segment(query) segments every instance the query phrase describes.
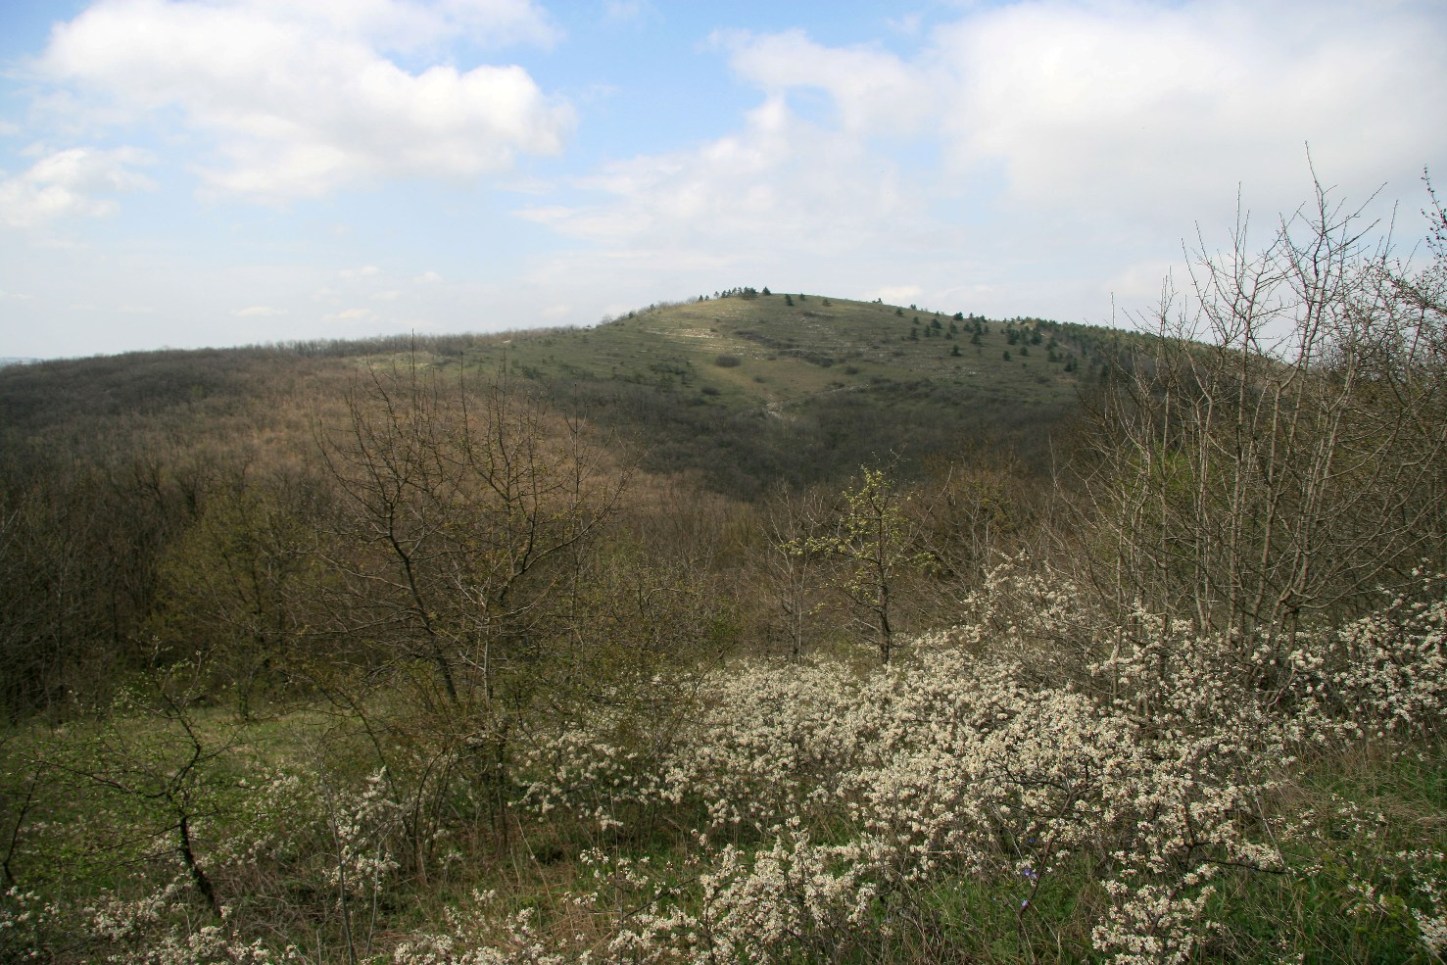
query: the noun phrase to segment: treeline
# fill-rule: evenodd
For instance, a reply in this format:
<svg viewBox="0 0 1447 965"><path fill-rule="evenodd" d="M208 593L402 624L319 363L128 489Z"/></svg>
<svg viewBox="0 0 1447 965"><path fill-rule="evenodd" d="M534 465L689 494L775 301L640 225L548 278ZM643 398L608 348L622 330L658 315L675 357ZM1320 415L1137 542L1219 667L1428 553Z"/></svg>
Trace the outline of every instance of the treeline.
<svg viewBox="0 0 1447 965"><path fill-rule="evenodd" d="M861 445L907 452L888 467L901 491L910 487L921 525L946 536L963 472L998 491L992 540L1023 527L1043 494L1038 476L1007 456L974 455L967 466L944 455L965 438L960 424L939 426L934 436L904 435L871 405L835 405L804 415L813 425L760 442L773 429L761 413L745 421L659 404L655 391L640 392L628 426L646 431L664 417L676 422L644 452L632 436L576 418L533 383L477 375L418 354L342 376L275 378L252 400L234 391L213 408L196 385L261 377L242 368L209 369L209 357L174 381L122 378L92 389L107 398L144 391L153 411L98 411L91 432L59 448L52 437L11 440L0 499L0 583L4 588L5 711L16 720L38 711L61 717L105 704L132 675L203 655L218 700L311 691L294 664L310 665L310 653L366 638L395 653L430 654L440 614L453 604L496 612L505 600L467 596L481 592L478 556L491 541L525 544L517 560L488 563L517 578L501 596L515 599L533 581L561 600L560 581L577 581L602 559L635 572L660 570L713 588L690 591L716 609L717 653L768 650L772 615L750 604L769 568L765 520L790 500L837 501ZM688 468L715 460L709 479L757 497L749 503L703 489ZM388 620L361 616L384 584L405 589ZM623 616L573 613L563 622L576 634L599 622L624 625ZM563 526L569 534L552 552L542 543L545 526ZM433 565L446 571L429 591L418 582ZM529 619L541 619L544 602L525 596ZM398 573L372 573L391 550ZM435 659L443 683L454 675L452 660ZM979 546L969 571L976 576L988 553ZM503 479L481 471L497 465L519 475ZM576 588L565 595L571 606L592 595ZM668 439L698 437L690 448L671 448ZM402 646L382 630L424 640Z"/></svg>

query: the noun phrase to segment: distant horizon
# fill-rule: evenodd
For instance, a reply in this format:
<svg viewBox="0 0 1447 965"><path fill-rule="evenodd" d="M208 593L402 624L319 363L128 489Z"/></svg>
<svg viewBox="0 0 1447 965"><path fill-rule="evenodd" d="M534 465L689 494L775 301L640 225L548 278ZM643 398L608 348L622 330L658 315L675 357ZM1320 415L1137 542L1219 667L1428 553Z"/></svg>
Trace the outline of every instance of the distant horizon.
<svg viewBox="0 0 1447 965"><path fill-rule="evenodd" d="M628 319L646 311L693 302L700 298L733 297L720 295L718 289L683 299L656 300L589 323L564 323L548 326L505 328L485 331L464 329L444 332L382 331L343 336L283 338L269 341L228 344L203 344L188 346L162 345L146 348L127 348L116 351L46 357L30 356L0 356L0 366L72 361L150 353L264 350L273 349L284 350L308 344L358 344L374 341L381 342L404 339L490 338L520 334L545 333L551 331L579 331ZM774 290L770 287L769 297L814 297L837 301L880 302L880 299L852 299L822 291ZM1034 314L1021 314L1007 317L985 316L987 321L1004 322L1029 320L1059 323L1059 321ZM917 304L917 311L953 316L960 309L948 310L942 307ZM883 303L891 307L911 308L908 304Z"/></svg>
<svg viewBox="0 0 1447 965"><path fill-rule="evenodd" d="M647 303L709 294L721 279L777 280L832 296L1097 325L1119 324L1158 305L1166 276L1185 282L1183 247L1227 248L1240 210L1266 238L1278 218L1313 202L1314 178L1409 247L1423 232L1424 172L1447 168L1447 130L1432 121L1447 98L1447 6L1426 0L1379 5L1348 2L1025 0L704 4L640 0L376 0L363 4L293 4L261 0L10 0L0 12L0 354L45 359L306 340L589 326Z"/></svg>

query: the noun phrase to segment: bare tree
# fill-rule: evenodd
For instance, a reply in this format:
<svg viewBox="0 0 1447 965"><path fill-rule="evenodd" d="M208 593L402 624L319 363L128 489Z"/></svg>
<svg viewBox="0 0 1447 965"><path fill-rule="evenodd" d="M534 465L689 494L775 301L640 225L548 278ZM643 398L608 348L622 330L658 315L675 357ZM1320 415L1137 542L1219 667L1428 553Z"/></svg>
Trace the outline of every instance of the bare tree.
<svg viewBox="0 0 1447 965"><path fill-rule="evenodd" d="M343 503L330 556L346 590L335 611L336 630L361 651L370 681L406 682L431 715L411 728L415 743L453 748L440 756L432 751L414 753L433 772L458 753L483 770L499 820L506 807L509 748L519 719L545 676L539 667L570 645L570 583L594 537L614 510L627 478L581 420L558 417L537 397L504 381L472 387L459 372L454 383L415 357L400 365L370 371L348 397L348 418L322 435L323 450ZM434 776L418 776L417 788L427 786Z"/></svg>
<svg viewBox="0 0 1447 965"><path fill-rule="evenodd" d="M1359 210L1346 209L1318 185L1313 204L1280 221L1264 251L1253 255L1243 217L1225 253L1208 256L1202 244L1191 267L1191 284L1184 297L1167 285L1158 308L1142 322L1151 336L1149 346L1123 358L1100 396L1080 502L1078 556L1085 572L1123 610L1140 601L1184 617L1202 628L1289 639L1305 620L1346 610L1365 593L1403 577L1423 556L1440 555L1443 542L1441 503L1446 438L1441 247L1428 270L1409 271Z"/></svg>

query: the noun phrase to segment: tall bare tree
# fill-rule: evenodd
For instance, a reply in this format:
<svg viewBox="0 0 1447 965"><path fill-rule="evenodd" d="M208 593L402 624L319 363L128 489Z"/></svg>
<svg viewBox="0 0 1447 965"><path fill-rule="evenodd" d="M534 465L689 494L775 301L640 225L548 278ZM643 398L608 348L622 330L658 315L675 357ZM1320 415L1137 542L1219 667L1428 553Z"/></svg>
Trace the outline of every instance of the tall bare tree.
<svg viewBox="0 0 1447 965"><path fill-rule="evenodd" d="M595 537L613 512L628 477L585 423L552 413L537 396L503 380L474 386L455 368L450 375L414 356L394 366L370 370L348 396L347 419L322 433L324 455L343 499L330 558L347 590L336 609L335 630L363 656L369 681L405 685L429 715L411 728L413 748L428 745L421 771L433 773L452 755L465 754L471 767L482 766L498 817L505 812L510 748L519 721L545 676L540 667L571 645L571 582ZM418 776L418 789L433 778Z"/></svg>
<svg viewBox="0 0 1447 965"><path fill-rule="evenodd" d="M1153 337L1149 347L1123 357L1100 397L1076 526L1080 561L1091 580L1124 609L1139 601L1182 616L1202 628L1289 639L1305 620L1340 612L1383 583L1396 583L1423 557L1440 557L1444 541L1442 505L1447 434L1443 249L1439 243L1427 268L1405 264L1359 210L1345 208L1318 185L1314 203L1279 221L1265 249L1252 253L1246 219L1241 219L1225 253L1197 252L1184 296L1167 285L1159 307L1143 322Z"/></svg>

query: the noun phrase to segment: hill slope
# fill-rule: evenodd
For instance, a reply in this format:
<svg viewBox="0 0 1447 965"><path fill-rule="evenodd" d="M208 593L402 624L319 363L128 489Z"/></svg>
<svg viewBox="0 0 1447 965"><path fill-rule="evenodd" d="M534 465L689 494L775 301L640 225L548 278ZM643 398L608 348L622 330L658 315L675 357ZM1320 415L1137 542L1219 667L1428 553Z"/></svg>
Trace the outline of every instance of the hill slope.
<svg viewBox="0 0 1447 965"><path fill-rule="evenodd" d="M1080 388L1094 383L1101 355L1120 333L1031 319L1003 321L802 294L761 294L742 288L727 296L647 308L589 329L538 330L485 336L405 337L222 350L166 351L34 364L0 370L0 428L7 448L125 452L159 433L169 442L202 439L224 446L227 438L306 435L308 424L324 420L363 366L411 361L533 383L557 405L610 427L635 445L649 471L696 473L711 489L752 498L777 479L796 484L840 480L866 462L891 462L908 475L936 456L1005 446L1039 467L1046 462L1050 432L1078 411Z"/></svg>
<svg viewBox="0 0 1447 965"><path fill-rule="evenodd" d="M633 436L642 444L647 469L700 472L715 489L749 497L774 478L797 484L841 479L865 462L891 462L911 474L932 457L980 447L1006 447L1043 468L1051 431L1078 412L1080 391L1098 372L1099 358L1120 333L1031 319L1003 322L889 305L793 294L763 295L744 290L728 296L649 308L591 329L524 333L476 343L465 357L543 384L556 400Z"/></svg>

